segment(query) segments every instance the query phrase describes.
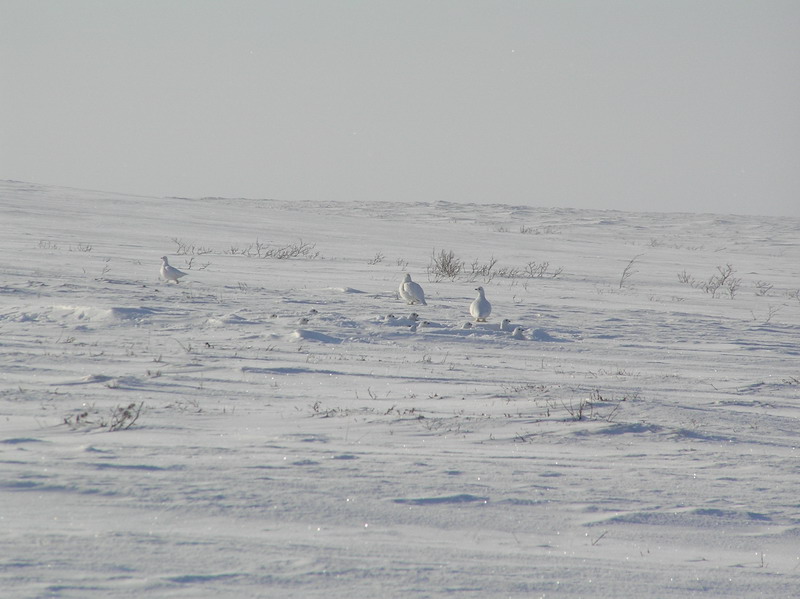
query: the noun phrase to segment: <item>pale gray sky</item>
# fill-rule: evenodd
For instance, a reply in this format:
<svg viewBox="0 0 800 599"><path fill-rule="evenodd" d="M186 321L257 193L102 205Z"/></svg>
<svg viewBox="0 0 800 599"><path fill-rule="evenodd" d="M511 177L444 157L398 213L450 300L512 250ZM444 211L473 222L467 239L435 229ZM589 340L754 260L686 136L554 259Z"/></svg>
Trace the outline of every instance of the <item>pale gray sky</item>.
<svg viewBox="0 0 800 599"><path fill-rule="evenodd" d="M213 196L316 200L456 201L650 211L706 211L800 216L800 0L393 0L216 0L0 0L0 178L149 195Z"/></svg>

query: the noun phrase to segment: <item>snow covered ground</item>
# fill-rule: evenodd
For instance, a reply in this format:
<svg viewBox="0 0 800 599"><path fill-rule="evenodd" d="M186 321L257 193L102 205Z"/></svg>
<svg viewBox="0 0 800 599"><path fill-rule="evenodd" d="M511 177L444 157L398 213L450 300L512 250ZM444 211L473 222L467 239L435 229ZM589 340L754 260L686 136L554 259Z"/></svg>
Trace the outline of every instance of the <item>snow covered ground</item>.
<svg viewBox="0 0 800 599"><path fill-rule="evenodd" d="M3 597L796 597L800 582L800 220L697 214L651 214L444 203L375 204L290 203L272 200L147 198L7 182L0 182L0 583ZM494 307L488 322L463 329L479 284ZM396 293L405 272L424 287L428 306L406 305ZM162 254L187 275L179 285L158 280ZM499 327L504 317L527 329L521 341ZM452 258L462 272L442 277L441 258Z"/></svg>

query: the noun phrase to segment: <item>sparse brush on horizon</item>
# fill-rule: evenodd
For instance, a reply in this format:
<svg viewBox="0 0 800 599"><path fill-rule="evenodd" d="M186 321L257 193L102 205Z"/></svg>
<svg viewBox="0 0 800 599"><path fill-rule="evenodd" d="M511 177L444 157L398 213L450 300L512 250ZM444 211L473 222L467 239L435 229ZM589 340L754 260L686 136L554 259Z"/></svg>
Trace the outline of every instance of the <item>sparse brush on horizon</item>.
<svg viewBox="0 0 800 599"><path fill-rule="evenodd" d="M541 262L531 261L521 267L510 267L500 266L498 259L492 256L486 261L475 259L467 266L464 260L458 257L453 250L441 250L437 252L434 248L426 270L429 281L438 282L444 280L454 280L458 279L470 282L474 282L480 280L486 284L497 278L508 279L558 277L563 271L563 267L551 270L549 262Z"/></svg>
<svg viewBox="0 0 800 599"><path fill-rule="evenodd" d="M275 246L271 246L258 240L243 246L231 244L226 250L219 252L210 247L197 245L177 238L171 238L177 247L176 254L193 256L209 254L238 255L250 258L275 259L279 260L296 258L313 259L322 259L321 253L316 248L316 244L304 242L301 238L295 242Z"/></svg>

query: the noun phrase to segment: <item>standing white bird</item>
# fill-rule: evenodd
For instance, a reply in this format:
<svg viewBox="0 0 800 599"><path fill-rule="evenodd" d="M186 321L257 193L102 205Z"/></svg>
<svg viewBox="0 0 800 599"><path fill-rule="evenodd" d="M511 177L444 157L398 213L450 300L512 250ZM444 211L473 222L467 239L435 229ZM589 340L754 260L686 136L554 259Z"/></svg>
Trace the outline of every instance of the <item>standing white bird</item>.
<svg viewBox="0 0 800 599"><path fill-rule="evenodd" d="M405 274L404 280L399 287L399 296L410 305L415 304L427 305L425 300L423 288L415 282L412 281L410 274Z"/></svg>
<svg viewBox="0 0 800 599"><path fill-rule="evenodd" d="M179 279L187 274L175 268L168 263L168 259L165 255L161 257L162 263L160 270L161 278L167 281L174 281L176 284L179 283Z"/></svg>
<svg viewBox="0 0 800 599"><path fill-rule="evenodd" d="M524 334L524 328L519 326L515 328L514 329L511 336L511 337L516 340L520 340L525 339Z"/></svg>
<svg viewBox="0 0 800 599"><path fill-rule="evenodd" d="M490 315L492 310L490 302L486 299L483 287L479 286L474 290L478 291L478 297L470 304L470 314L474 317L477 322L485 322L487 317Z"/></svg>

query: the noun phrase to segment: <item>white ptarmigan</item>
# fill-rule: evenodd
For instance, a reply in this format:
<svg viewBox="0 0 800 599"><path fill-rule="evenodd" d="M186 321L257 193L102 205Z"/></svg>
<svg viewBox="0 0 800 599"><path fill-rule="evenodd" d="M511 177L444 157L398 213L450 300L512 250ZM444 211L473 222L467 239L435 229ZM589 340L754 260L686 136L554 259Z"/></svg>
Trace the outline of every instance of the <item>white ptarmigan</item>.
<svg viewBox="0 0 800 599"><path fill-rule="evenodd" d="M479 286L474 290L478 291L478 297L470 304L470 314L474 317L477 322L486 322L486 318L490 315L492 310L490 302L486 299L483 287Z"/></svg>
<svg viewBox="0 0 800 599"><path fill-rule="evenodd" d="M399 296L410 305L416 304L427 305L425 300L423 288L415 282L412 281L410 274L405 274L404 280L399 287Z"/></svg>
<svg viewBox="0 0 800 599"><path fill-rule="evenodd" d="M168 259L165 255L161 257L162 263L160 270L161 278L167 281L174 281L176 284L179 283L179 279L187 274L175 268L168 263Z"/></svg>

